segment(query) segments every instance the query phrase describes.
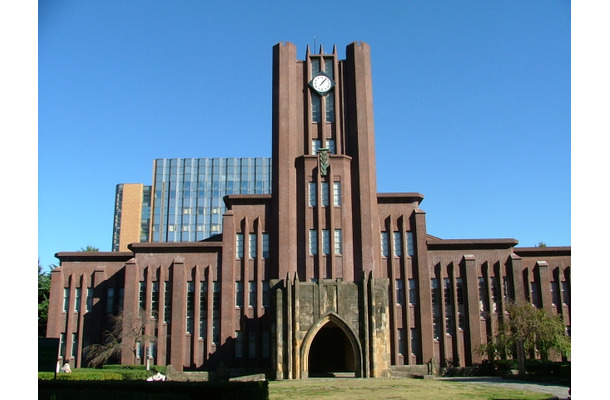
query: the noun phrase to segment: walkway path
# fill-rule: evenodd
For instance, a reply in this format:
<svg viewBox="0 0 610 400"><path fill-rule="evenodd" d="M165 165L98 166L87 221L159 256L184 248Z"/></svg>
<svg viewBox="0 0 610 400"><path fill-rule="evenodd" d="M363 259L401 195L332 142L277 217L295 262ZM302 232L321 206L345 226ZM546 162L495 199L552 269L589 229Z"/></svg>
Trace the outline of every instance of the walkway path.
<svg viewBox="0 0 610 400"><path fill-rule="evenodd" d="M504 379L500 377L452 377L450 378L436 378L439 380L445 380L460 381L479 384L493 385L518 390L527 390L552 394L561 400L568 399L568 387L550 383L546 383L522 381L516 380Z"/></svg>

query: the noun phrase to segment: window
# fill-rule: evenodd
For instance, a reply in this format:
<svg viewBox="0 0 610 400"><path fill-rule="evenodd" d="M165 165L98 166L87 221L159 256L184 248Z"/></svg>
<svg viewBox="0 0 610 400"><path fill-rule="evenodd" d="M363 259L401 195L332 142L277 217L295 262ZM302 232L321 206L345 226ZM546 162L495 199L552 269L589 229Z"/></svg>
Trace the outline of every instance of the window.
<svg viewBox="0 0 610 400"><path fill-rule="evenodd" d="M411 335L411 352L414 356L419 354L419 336L418 332L416 328L412 328L410 329Z"/></svg>
<svg viewBox="0 0 610 400"><path fill-rule="evenodd" d="M435 306L440 305L440 296L438 284L438 279L436 278L432 278L431 281L432 301L432 305Z"/></svg>
<svg viewBox="0 0 610 400"><path fill-rule="evenodd" d="M239 233L237 234L236 235L236 257L240 259L242 259L244 255L244 238L243 234Z"/></svg>
<svg viewBox="0 0 610 400"><path fill-rule="evenodd" d="M317 234L317 230L309 230L309 251L311 255L317 255L318 253Z"/></svg>
<svg viewBox="0 0 610 400"><path fill-rule="evenodd" d="M456 278L456 294L458 306L464 304L463 287L462 278Z"/></svg>
<svg viewBox="0 0 610 400"><path fill-rule="evenodd" d="M194 327L194 304L195 300L194 281L187 281L187 307L186 332L192 334Z"/></svg>
<svg viewBox="0 0 610 400"><path fill-rule="evenodd" d="M69 293L69 288L64 288L63 305L63 311L66 312L68 311L69 303L69 297L70 291Z"/></svg>
<svg viewBox="0 0 610 400"><path fill-rule="evenodd" d="M401 279L397 279L395 283L396 285L396 302L399 306L404 304L404 281Z"/></svg>
<svg viewBox="0 0 610 400"><path fill-rule="evenodd" d="M257 235L253 233L249 233L249 257L253 259L256 258L257 248Z"/></svg>
<svg viewBox="0 0 610 400"><path fill-rule="evenodd" d="M325 121L328 122L335 122L335 99L334 92L329 92L325 97L325 107L326 105L325 114Z"/></svg>
<svg viewBox="0 0 610 400"><path fill-rule="evenodd" d="M93 305L93 289L91 288L87 288L87 292L86 309L87 312L92 311Z"/></svg>
<svg viewBox="0 0 610 400"><path fill-rule="evenodd" d="M411 232L407 232L406 240L407 254L409 256L414 256L414 248L413 233Z"/></svg>
<svg viewBox="0 0 610 400"><path fill-rule="evenodd" d="M207 282L203 281L200 284L200 312L199 333L199 337L203 338L203 339L207 338L207 315L208 293Z"/></svg>
<svg viewBox="0 0 610 400"><path fill-rule="evenodd" d="M146 308L146 282L140 280L139 285L139 308L143 310Z"/></svg>
<svg viewBox="0 0 610 400"><path fill-rule="evenodd" d="M434 316L433 314L433 331L434 339L438 341L441 335L441 323L439 315L436 315L436 312Z"/></svg>
<svg viewBox="0 0 610 400"><path fill-rule="evenodd" d="M335 229L334 234L334 247L335 255L341 255L342 253L342 233L341 229Z"/></svg>
<svg viewBox="0 0 610 400"><path fill-rule="evenodd" d="M249 284L249 299L248 304L250 308L256 307L256 282L254 281L250 281Z"/></svg>
<svg viewBox="0 0 610 400"><path fill-rule="evenodd" d="M381 232L381 248L382 256L385 257L389 257L389 246L388 233L386 232Z"/></svg>
<svg viewBox="0 0 610 400"><path fill-rule="evenodd" d="M267 233L263 233L262 236L262 257L265 259L269 258L269 234Z"/></svg>
<svg viewBox="0 0 610 400"><path fill-rule="evenodd" d="M316 155L321 147L321 140L319 139L312 139L312 147L311 149L312 155Z"/></svg>
<svg viewBox="0 0 610 400"><path fill-rule="evenodd" d="M242 358L243 356L243 336L241 331L235 331L235 358Z"/></svg>
<svg viewBox="0 0 610 400"><path fill-rule="evenodd" d="M402 250L401 233L399 232L393 232L393 238L394 252L395 256L399 257L402 256Z"/></svg>
<svg viewBox="0 0 610 400"><path fill-rule="evenodd" d="M333 205L337 207L342 205L341 204L341 183L339 182L333 182Z"/></svg>
<svg viewBox="0 0 610 400"><path fill-rule="evenodd" d="M330 234L329 230L322 230L322 251L324 255L329 255L330 253Z"/></svg>
<svg viewBox="0 0 610 400"><path fill-rule="evenodd" d="M240 308L242 307L244 298L243 297L243 292L244 288L243 286L243 282L239 281L235 282L235 307Z"/></svg>
<svg viewBox="0 0 610 400"><path fill-rule="evenodd" d="M172 282L170 281L165 281L164 296L164 323L169 324L170 324L171 320L172 306Z"/></svg>
<svg viewBox="0 0 610 400"><path fill-rule="evenodd" d="M111 313L113 311L114 303L114 288L108 288L107 291L106 307L106 311L107 313Z"/></svg>
<svg viewBox="0 0 610 400"><path fill-rule="evenodd" d="M485 313L489 312L488 303L488 298L486 284L485 279L484 277L480 277L478 278L479 300L479 306L481 314L481 317L485 317Z"/></svg>
<svg viewBox="0 0 610 400"><path fill-rule="evenodd" d="M327 148L329 149L329 153L336 154L336 143L334 139L327 139L326 142Z"/></svg>
<svg viewBox="0 0 610 400"><path fill-rule="evenodd" d="M311 108L312 114L312 122L321 122L321 97L315 94L311 96L312 102Z"/></svg>
<svg viewBox="0 0 610 400"><path fill-rule="evenodd" d="M256 337L253 331L248 332L248 354L249 358L255 358L256 356Z"/></svg>
<svg viewBox="0 0 610 400"><path fill-rule="evenodd" d="M317 205L317 196L316 183L314 182L309 182L309 206L312 207Z"/></svg>
<svg viewBox="0 0 610 400"><path fill-rule="evenodd" d="M213 343L218 344L220 341L220 282L214 280L213 284L212 311L213 311L212 326L212 339Z"/></svg>
<svg viewBox="0 0 610 400"><path fill-rule="evenodd" d="M263 281L262 284L262 306L266 308L269 307L270 303L270 288L269 281Z"/></svg>
<svg viewBox="0 0 610 400"><path fill-rule="evenodd" d="M157 281L153 281L152 284L152 293L151 316L156 319L156 313L158 312L159 304L159 282Z"/></svg>
<svg viewBox="0 0 610 400"><path fill-rule="evenodd" d="M329 205L329 183L327 182L321 182L321 202L323 207L328 207Z"/></svg>
<svg viewBox="0 0 610 400"><path fill-rule="evenodd" d="M444 281L444 295L445 305L449 307L452 303L451 283L451 281L449 278L445 278Z"/></svg>
<svg viewBox="0 0 610 400"><path fill-rule="evenodd" d="M136 357L140 359L142 358L142 343L139 341L137 341L136 344Z"/></svg>
<svg viewBox="0 0 610 400"><path fill-rule="evenodd" d="M266 330L262 332L262 348L261 350L263 359L264 358L269 358L270 356L270 331Z"/></svg>
<svg viewBox="0 0 610 400"><path fill-rule="evenodd" d="M561 284L561 292L563 304L570 306L570 295L567 281L562 281Z"/></svg>
<svg viewBox="0 0 610 400"><path fill-rule="evenodd" d="M72 333L72 346L71 357L74 359L76 359L78 350L78 334L76 333Z"/></svg>
<svg viewBox="0 0 610 400"><path fill-rule="evenodd" d="M82 289L80 288L76 288L75 291L75 298L74 311L79 312L80 312L81 294Z"/></svg>
<svg viewBox="0 0 610 400"><path fill-rule="evenodd" d="M534 281L530 283L530 300L533 305L537 307L541 306L540 305L539 300L539 295L538 286L537 282Z"/></svg>
<svg viewBox="0 0 610 400"><path fill-rule="evenodd" d="M398 353L403 356L406 355L406 345L405 330L404 328L400 328L396 331L398 331Z"/></svg>
<svg viewBox="0 0 610 400"><path fill-rule="evenodd" d="M409 303L413 305L417 303L416 283L414 279L410 279L408 280L409 290Z"/></svg>

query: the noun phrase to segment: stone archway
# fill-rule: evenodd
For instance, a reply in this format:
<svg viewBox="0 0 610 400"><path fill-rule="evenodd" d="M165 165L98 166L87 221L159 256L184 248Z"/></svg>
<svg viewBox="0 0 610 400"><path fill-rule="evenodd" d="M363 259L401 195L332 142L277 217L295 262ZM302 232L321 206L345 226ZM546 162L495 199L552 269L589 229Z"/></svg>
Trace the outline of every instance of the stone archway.
<svg viewBox="0 0 610 400"><path fill-rule="evenodd" d="M306 378L312 376L334 376L338 374L353 373L355 377L362 377L362 356L361 347L354 331L336 314L331 313L327 315L311 327L304 339L301 349L301 377Z"/></svg>

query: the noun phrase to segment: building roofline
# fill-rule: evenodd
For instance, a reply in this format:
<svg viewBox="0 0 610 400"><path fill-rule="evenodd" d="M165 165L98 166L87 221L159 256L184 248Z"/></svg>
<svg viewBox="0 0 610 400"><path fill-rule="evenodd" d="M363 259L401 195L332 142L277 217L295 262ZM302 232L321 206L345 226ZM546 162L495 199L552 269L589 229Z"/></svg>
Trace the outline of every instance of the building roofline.
<svg viewBox="0 0 610 400"><path fill-rule="evenodd" d="M557 247L523 247L514 249L514 253L518 255L523 257L546 256L571 256L571 246L559 246Z"/></svg>
<svg viewBox="0 0 610 400"><path fill-rule="evenodd" d="M270 202L272 198L272 194L231 194L223 196L223 200L228 210L230 210L233 205L245 205L264 204Z"/></svg>
<svg viewBox="0 0 610 400"><path fill-rule="evenodd" d="M78 251L74 252L59 252L54 255L61 261L95 261L99 260L110 261L127 261L135 255L131 251L125 252L91 252Z"/></svg>
<svg viewBox="0 0 610 400"><path fill-rule="evenodd" d="M423 201L424 197L422 194L414 192L407 192L403 193L377 193L377 199L378 203L415 203L419 204Z"/></svg>
<svg viewBox="0 0 610 400"><path fill-rule="evenodd" d="M448 250L469 249L467 250L476 249L507 249L515 246L518 244L518 240L511 238L500 238L498 239L427 239L427 245L429 250Z"/></svg>
<svg viewBox="0 0 610 400"><path fill-rule="evenodd" d="M128 248L135 252L149 252L158 253L182 251L183 252L196 252L201 251L206 252L217 251L222 248L222 241L201 241L197 242L138 242L129 244Z"/></svg>

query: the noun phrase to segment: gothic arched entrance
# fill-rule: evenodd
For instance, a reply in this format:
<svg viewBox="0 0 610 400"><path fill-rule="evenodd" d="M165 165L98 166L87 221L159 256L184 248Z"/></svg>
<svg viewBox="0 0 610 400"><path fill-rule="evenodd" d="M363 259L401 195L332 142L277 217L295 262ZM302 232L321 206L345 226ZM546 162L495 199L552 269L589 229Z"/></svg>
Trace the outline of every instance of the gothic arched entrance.
<svg viewBox="0 0 610 400"><path fill-rule="evenodd" d="M302 350L302 356L303 366L302 377L336 376L337 374L352 373L357 377L362 377L361 367L362 363L359 343L352 329L333 313L323 318L311 328L305 338Z"/></svg>

